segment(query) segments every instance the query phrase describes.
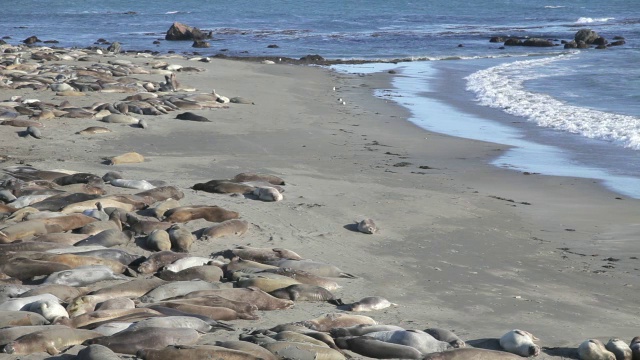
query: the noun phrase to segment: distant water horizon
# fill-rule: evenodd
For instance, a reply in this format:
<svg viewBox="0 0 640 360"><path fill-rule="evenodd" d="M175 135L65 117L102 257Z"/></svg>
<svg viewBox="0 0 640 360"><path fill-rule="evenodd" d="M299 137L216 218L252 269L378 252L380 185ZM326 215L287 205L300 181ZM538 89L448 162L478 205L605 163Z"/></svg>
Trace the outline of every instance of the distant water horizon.
<svg viewBox="0 0 640 360"><path fill-rule="evenodd" d="M555 146L568 161L616 176L640 178L640 165L637 159L640 149L640 58L640 8L633 0L583 1L551 0L481 0L470 3L462 0L400 1L348 1L328 0L321 2L303 0L218 2L189 0L174 2L111 0L23 0L3 9L3 35L8 43L17 44L33 34L42 40L58 40L54 46L83 48L96 45L98 39L121 42L123 50L187 53L197 52L206 56L279 56L296 58L315 53L328 59L350 59L390 61L400 59L406 61L403 76L416 79L401 86L416 86L428 75L436 79L444 74L464 74L457 91L465 92L469 105L496 109L532 127L521 134L527 141ZM578 50L557 46L546 48L506 46L488 41L493 36L552 39L557 45L562 40L571 40L576 32L583 28L592 29L610 41L615 37L625 38L625 44L601 50L590 49ZM190 41L165 41L164 37L171 24L176 21L214 32L209 49L192 49ZM482 137L499 139L498 134L486 133ZM434 128L432 124L425 123L421 126ZM503 123L508 129L515 124ZM437 101L447 102L446 96Z"/></svg>

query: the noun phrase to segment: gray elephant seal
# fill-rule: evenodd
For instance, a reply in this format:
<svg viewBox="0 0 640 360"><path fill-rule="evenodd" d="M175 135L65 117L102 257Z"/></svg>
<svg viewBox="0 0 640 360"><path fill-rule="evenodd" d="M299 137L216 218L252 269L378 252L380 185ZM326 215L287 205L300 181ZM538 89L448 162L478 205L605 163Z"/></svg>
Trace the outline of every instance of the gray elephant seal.
<svg viewBox="0 0 640 360"><path fill-rule="evenodd" d="M425 354L443 351L451 349L451 347L448 343L437 340L430 335L420 330L398 330L394 331L387 331L368 333L366 336L374 338L383 341L398 344L410 346Z"/></svg>
<svg viewBox="0 0 640 360"><path fill-rule="evenodd" d="M294 284L289 286L269 292L269 294L277 298L295 301L332 301L334 304L341 305L342 301L338 299L328 290L319 286L303 284Z"/></svg>
<svg viewBox="0 0 640 360"><path fill-rule="evenodd" d="M473 348L462 348L441 352L428 354L422 359L427 360L522 360L522 357L506 352Z"/></svg>
<svg viewBox="0 0 640 360"><path fill-rule="evenodd" d="M361 221L360 221L357 226L358 231L367 234L373 234L379 231L376 225L372 219L365 219Z"/></svg>
<svg viewBox="0 0 640 360"><path fill-rule="evenodd" d="M171 345L188 345L195 344L199 338L199 334L196 330L188 328L170 328L144 327L142 328L128 330L106 337L96 338L85 341L85 345L94 344L98 344L106 346L113 351L118 353L135 355L139 349L162 349Z"/></svg>
<svg viewBox="0 0 640 360"><path fill-rule="evenodd" d="M208 239L212 239L219 238L230 235L241 236L248 230L249 223L245 220L235 219L230 219L232 220L227 220L215 225L206 228L202 230L201 238Z"/></svg>
<svg viewBox="0 0 640 360"><path fill-rule="evenodd" d="M617 360L632 360L633 355L632 350L625 342L621 340L616 338L611 338L605 346L606 349L614 354Z"/></svg>
<svg viewBox="0 0 640 360"><path fill-rule="evenodd" d="M435 339L446 342L455 348L462 348L466 346L465 342L460 339L456 334L451 331L446 329L436 328L430 328L423 330L427 333L434 337Z"/></svg>
<svg viewBox="0 0 640 360"><path fill-rule="evenodd" d="M38 352L46 352L52 355L58 354L63 349L74 345L78 345L89 339L97 338L103 335L94 331L68 328L64 329L57 328L55 329L50 329L28 334L17 339L4 346L3 352L10 354L21 355L26 355Z"/></svg>
<svg viewBox="0 0 640 360"><path fill-rule="evenodd" d="M177 253L170 251L162 251L157 253L152 254L142 263L138 266L138 271L143 274L148 274L153 273L165 266L172 263L177 260L186 257L190 255L183 253Z"/></svg>
<svg viewBox="0 0 640 360"><path fill-rule="evenodd" d="M392 325L358 325L350 327L335 328L331 329L330 333L334 338L343 337L347 337L362 336L374 332L385 331L406 330L403 328L398 326Z"/></svg>
<svg viewBox="0 0 640 360"><path fill-rule="evenodd" d="M507 351L524 357L537 356L540 354L540 346L539 346L533 342L539 339L530 333L519 329L515 329L508 332L500 338L500 346Z"/></svg>
<svg viewBox="0 0 640 360"><path fill-rule="evenodd" d="M73 269L56 272L51 274L45 279L44 283L49 284L58 284L72 286L85 286L99 281L115 279L124 279L124 277L114 274L112 269L103 265L92 265L88 266L83 266Z"/></svg>
<svg viewBox="0 0 640 360"><path fill-rule="evenodd" d="M350 311L358 312L378 310L384 309L393 305L398 305L388 301L387 299L377 296L372 297L366 297L358 301L348 305Z"/></svg>
<svg viewBox="0 0 640 360"><path fill-rule="evenodd" d="M382 359L398 358L401 359L422 359L423 355L420 351L412 347L404 345L380 341L366 336L360 337L342 337L335 340L337 346L343 349L346 349L367 357Z"/></svg>
<svg viewBox="0 0 640 360"><path fill-rule="evenodd" d="M237 360L246 360L271 359L264 357L258 357L250 353L223 347L208 345L199 345L195 346L171 346L161 349L144 349L137 352L136 357L145 360L160 360L191 359L214 359Z"/></svg>
<svg viewBox="0 0 640 360"><path fill-rule="evenodd" d="M285 185L285 181L281 178L277 176L268 174L254 173L241 173L236 175L233 179L233 181L238 182L260 181L264 181L269 183L273 185Z"/></svg>
<svg viewBox="0 0 640 360"><path fill-rule="evenodd" d="M201 266L197 266L185 269L178 272L174 272L166 269L159 272L157 276L162 279L168 281L180 281L201 280L209 282L217 282L221 280L223 276L223 272L222 269L214 265L203 265Z"/></svg>
<svg viewBox="0 0 640 360"><path fill-rule="evenodd" d="M590 339L581 343L578 348L578 354L581 360L616 360L615 355L606 349L604 344L600 340L594 339Z"/></svg>
<svg viewBox="0 0 640 360"><path fill-rule="evenodd" d="M632 339L630 343L630 347L632 351L632 354L633 360L640 360L640 336L637 336Z"/></svg>
<svg viewBox="0 0 640 360"><path fill-rule="evenodd" d="M176 119L192 121L201 122L210 122L212 121L203 116L190 112L185 112L183 113L176 115Z"/></svg>
<svg viewBox="0 0 640 360"><path fill-rule="evenodd" d="M188 252L191 246L195 240L195 236L191 232L184 228L176 224L174 224L168 229L168 233L171 245L175 249L180 252Z"/></svg>
<svg viewBox="0 0 640 360"><path fill-rule="evenodd" d="M92 344L83 349L79 351L75 359L78 360L120 360L120 357L108 348L102 345L96 344Z"/></svg>

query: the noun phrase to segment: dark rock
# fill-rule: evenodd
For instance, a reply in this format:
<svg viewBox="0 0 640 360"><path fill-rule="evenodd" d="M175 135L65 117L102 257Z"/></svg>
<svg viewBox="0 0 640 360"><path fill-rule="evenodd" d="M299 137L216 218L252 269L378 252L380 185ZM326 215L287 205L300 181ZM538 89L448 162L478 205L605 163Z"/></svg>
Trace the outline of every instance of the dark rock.
<svg viewBox="0 0 640 360"><path fill-rule="evenodd" d="M462 44L458 44L458 47L464 47L464 45Z"/></svg>
<svg viewBox="0 0 640 360"><path fill-rule="evenodd" d="M3 36L2 39L11 39L11 36Z"/></svg>
<svg viewBox="0 0 640 360"><path fill-rule="evenodd" d="M596 45L606 45L608 42L605 38L600 36L601 37L599 37L593 41L593 44Z"/></svg>
<svg viewBox="0 0 640 360"><path fill-rule="evenodd" d="M116 54L118 54L122 51L121 49L121 45L118 41L114 42L109 46L107 50Z"/></svg>
<svg viewBox="0 0 640 360"><path fill-rule="evenodd" d="M555 46L555 45L552 41L544 39L536 38L532 38L530 39L526 39L522 44L523 46L538 47L551 47Z"/></svg>
<svg viewBox="0 0 640 360"><path fill-rule="evenodd" d="M586 42L582 41L577 41L577 48L581 49L585 49L590 47L589 46Z"/></svg>
<svg viewBox="0 0 640 360"><path fill-rule="evenodd" d="M489 41L493 43L503 43L505 41L504 37L496 36L495 37L491 37Z"/></svg>
<svg viewBox="0 0 640 360"><path fill-rule="evenodd" d="M56 40L55 40L47 40L43 42L46 44L56 44L60 42Z"/></svg>
<svg viewBox="0 0 640 360"><path fill-rule="evenodd" d="M167 32L165 36L165 40L197 40L212 39L212 32L206 33L195 27L192 27L175 21Z"/></svg>
<svg viewBox="0 0 640 360"><path fill-rule="evenodd" d="M624 40L626 39L622 36L615 36L614 35L613 40Z"/></svg>
<svg viewBox="0 0 640 360"><path fill-rule="evenodd" d="M134 11L128 11L122 14L129 15L135 15L138 13Z"/></svg>
<svg viewBox="0 0 640 360"><path fill-rule="evenodd" d="M505 46L518 46L522 45L522 41L520 39L514 38L508 38L504 43Z"/></svg>
<svg viewBox="0 0 640 360"><path fill-rule="evenodd" d="M389 70L388 73L391 74L397 74L397 71L395 70Z"/></svg>
<svg viewBox="0 0 640 360"><path fill-rule="evenodd" d="M307 62L321 62L326 60L321 56L316 54L317 55L308 55L301 58L300 57L300 61Z"/></svg>
<svg viewBox="0 0 640 360"><path fill-rule="evenodd" d="M563 40L559 41L562 43L560 44L564 44L562 45L569 43L569 41Z"/></svg>
<svg viewBox="0 0 640 360"><path fill-rule="evenodd" d="M497 49L503 50L506 48L503 46L501 46Z"/></svg>
<svg viewBox="0 0 640 360"><path fill-rule="evenodd" d="M617 40L619 41L615 41L609 44L609 46L617 46L624 45L626 43L625 40Z"/></svg>
<svg viewBox="0 0 640 360"><path fill-rule="evenodd" d="M0 39L0 45L4 45L7 44L6 41Z"/></svg>
<svg viewBox="0 0 640 360"><path fill-rule="evenodd" d="M279 48L279 46L275 44L271 44L266 47L268 48Z"/></svg>
<svg viewBox="0 0 640 360"><path fill-rule="evenodd" d="M106 43L107 41L107 40L103 38L99 38L96 42L97 43Z"/></svg>
<svg viewBox="0 0 640 360"><path fill-rule="evenodd" d="M153 41L153 44L160 44L161 42L157 40Z"/></svg>
<svg viewBox="0 0 640 360"><path fill-rule="evenodd" d="M578 44L573 40L572 41L566 42L564 43L564 47L565 49L578 48Z"/></svg>
<svg viewBox="0 0 640 360"><path fill-rule="evenodd" d="M35 36L31 36L22 41L25 44L33 44L37 42L41 42L42 41Z"/></svg>
<svg viewBox="0 0 640 360"><path fill-rule="evenodd" d="M598 49L605 49L608 47L605 45L599 45L595 48Z"/></svg>
<svg viewBox="0 0 640 360"><path fill-rule="evenodd" d="M207 42L203 40L195 40L193 44L192 43L192 47L197 48L209 48L210 46L211 45Z"/></svg>
<svg viewBox="0 0 640 360"><path fill-rule="evenodd" d="M592 44L596 39L600 37L596 32L590 29L581 29L575 34L574 39L578 44L581 40L587 44Z"/></svg>

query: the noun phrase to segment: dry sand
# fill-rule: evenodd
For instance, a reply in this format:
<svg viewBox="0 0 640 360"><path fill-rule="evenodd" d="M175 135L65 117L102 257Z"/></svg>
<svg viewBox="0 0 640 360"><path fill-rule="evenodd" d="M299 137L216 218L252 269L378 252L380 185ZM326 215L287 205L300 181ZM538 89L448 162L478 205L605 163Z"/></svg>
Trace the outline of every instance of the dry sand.
<svg viewBox="0 0 640 360"><path fill-rule="evenodd" d="M640 333L637 305L640 268L638 201L609 192L591 180L523 174L486 165L505 146L429 133L407 122L405 111L392 103L372 96L373 89L389 87L390 73L362 77L338 74L323 68L264 64L215 59L210 64L170 58L169 63L204 67L203 73L177 73L180 83L207 93L213 89L227 97L240 96L253 100L255 105L230 104L229 108L194 111L212 120L211 124L176 120L175 115L145 116L150 129L100 123L93 119L55 119L46 121L42 140L18 136L16 127L0 127L0 154L12 156L2 167L26 163L42 169L62 168L101 175L115 169L131 179L162 180L182 188L187 196L180 203L216 205L239 212L252 225L245 236L197 242L190 252L201 256L238 245L288 248L310 259L329 262L360 278L338 280L343 287L338 293L346 303L371 295L386 297L399 306L367 314L379 322L417 329L440 327L454 330L463 340L477 344L519 327L539 337L542 347L574 348L585 339L618 337L626 341ZM272 173L287 180L285 199L278 204L189 190L194 183L229 177L244 171ZM332 304L298 303L293 309L261 313L261 321L235 321L238 332L207 334L201 342L236 336L245 328L264 328L287 322L303 320L336 310ZM18 94L57 104L66 99L75 105L121 101L127 94L88 93L86 97L58 97L52 91L0 90L2 101ZM143 164L105 166L101 159L130 151L140 152L148 159ZM354 231L354 221L372 217L381 231L371 236ZM88 136L74 134L88 126L108 126L113 133ZM539 359L556 358L563 350L544 350ZM141 79L161 81L162 75L135 75ZM204 227L204 221L189 223L191 231ZM150 59L120 56L143 64ZM130 245L130 252L147 253Z"/></svg>

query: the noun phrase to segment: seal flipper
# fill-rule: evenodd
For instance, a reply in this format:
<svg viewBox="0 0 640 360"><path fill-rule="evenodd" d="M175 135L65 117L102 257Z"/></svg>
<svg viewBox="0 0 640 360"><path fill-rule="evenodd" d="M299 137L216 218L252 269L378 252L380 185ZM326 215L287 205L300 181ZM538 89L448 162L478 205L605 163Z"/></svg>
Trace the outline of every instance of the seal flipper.
<svg viewBox="0 0 640 360"><path fill-rule="evenodd" d="M327 302L333 305L340 306L341 306L345 305L342 299L329 299L331 300L327 300Z"/></svg>
<svg viewBox="0 0 640 360"><path fill-rule="evenodd" d="M348 273L340 273L340 277L343 278L357 278L359 277Z"/></svg>

